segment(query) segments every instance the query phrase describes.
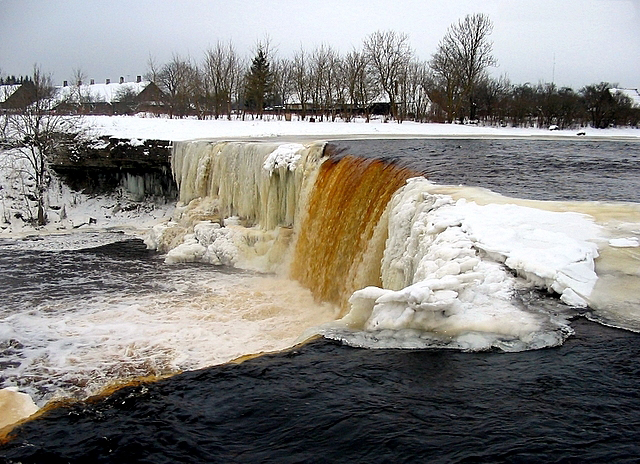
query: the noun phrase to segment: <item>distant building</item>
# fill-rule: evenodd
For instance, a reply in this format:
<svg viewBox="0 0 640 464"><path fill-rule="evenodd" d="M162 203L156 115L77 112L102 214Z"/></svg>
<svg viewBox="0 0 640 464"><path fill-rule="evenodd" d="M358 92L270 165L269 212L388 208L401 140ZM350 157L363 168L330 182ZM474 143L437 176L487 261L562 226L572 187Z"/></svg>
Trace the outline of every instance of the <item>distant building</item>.
<svg viewBox="0 0 640 464"><path fill-rule="evenodd" d="M618 94L622 94L626 96L631 100L634 107L640 108L640 93L638 89L618 88L611 88L610 91L612 95Z"/></svg>
<svg viewBox="0 0 640 464"><path fill-rule="evenodd" d="M142 112L162 113L164 109L164 94L154 82L144 81L139 77L137 82L125 83L121 77L121 83L111 83L108 78L104 84L95 84L93 80L88 84L79 83L69 86L66 80L62 86L56 87L51 108L55 112L59 114L84 114L99 115L132 114ZM36 100L36 90L32 82L28 81L21 84L5 85L0 85L0 111L14 111L29 105Z"/></svg>
<svg viewBox="0 0 640 464"><path fill-rule="evenodd" d="M22 84L6 85L0 85L0 109L6 111L15 110L29 105L35 101L36 95L34 84L28 80Z"/></svg>
<svg viewBox="0 0 640 464"><path fill-rule="evenodd" d="M111 83L108 78L104 84L97 84L93 81L89 84L78 83L74 85L65 84L56 90L56 102L55 109L56 113L72 114L112 115L117 114L132 114L140 112L161 112L163 107L164 95L155 82L143 81L138 77L137 82L125 82L121 77L119 83Z"/></svg>

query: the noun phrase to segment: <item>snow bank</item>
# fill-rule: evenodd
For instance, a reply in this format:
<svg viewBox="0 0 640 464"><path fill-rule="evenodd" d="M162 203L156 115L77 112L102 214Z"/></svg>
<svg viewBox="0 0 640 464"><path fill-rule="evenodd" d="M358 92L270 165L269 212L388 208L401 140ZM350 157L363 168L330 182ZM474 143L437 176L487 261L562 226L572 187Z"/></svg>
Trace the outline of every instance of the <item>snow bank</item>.
<svg viewBox="0 0 640 464"><path fill-rule="evenodd" d="M283 137L332 138L365 136L370 137L391 137L395 136L430 137L532 137L559 138L576 136L577 130L564 130L550 131L545 129L498 127L488 127L469 125L404 122L400 124L394 123L387 123L374 119L369 123L357 119L352 122L312 122L298 120L288 121L270 119L258 120L232 120L220 119L216 120L172 119L156 117L130 116L85 116L82 123L94 129L97 134L125 138L154 139L177 141L200 139L222 139ZM640 137L640 129L589 129L583 130L588 137Z"/></svg>

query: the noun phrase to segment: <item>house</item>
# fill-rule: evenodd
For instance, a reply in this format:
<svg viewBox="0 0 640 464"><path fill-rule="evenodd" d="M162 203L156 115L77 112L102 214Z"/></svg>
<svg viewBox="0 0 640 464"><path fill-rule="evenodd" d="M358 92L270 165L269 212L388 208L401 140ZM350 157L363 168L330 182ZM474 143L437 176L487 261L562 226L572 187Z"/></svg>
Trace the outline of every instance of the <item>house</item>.
<svg viewBox="0 0 640 464"><path fill-rule="evenodd" d="M633 107L640 107L640 93L638 89L620 88L611 88L609 90L612 95L621 94L627 97L631 100Z"/></svg>
<svg viewBox="0 0 640 464"><path fill-rule="evenodd" d="M155 83L142 80L140 75L136 82L124 82L124 78L120 78L120 83L111 83L110 79L106 80L104 84L96 84L92 79L89 85L80 82L75 85L68 85L66 80L62 87L58 87L56 93L56 103L55 108L56 112L64 114L87 114L98 115L131 114L144 111L157 112L163 105L163 93Z"/></svg>
<svg viewBox="0 0 640 464"><path fill-rule="evenodd" d="M153 82L148 82L140 92L136 94L131 93L129 98L124 98L112 103L114 107L114 114L130 114L143 112L158 113L164 111L164 95L160 88Z"/></svg>
<svg viewBox="0 0 640 464"><path fill-rule="evenodd" d="M0 86L0 110L7 111L11 111L28 106L36 100L36 91L34 85L31 81L27 81L21 84L7 85Z"/></svg>

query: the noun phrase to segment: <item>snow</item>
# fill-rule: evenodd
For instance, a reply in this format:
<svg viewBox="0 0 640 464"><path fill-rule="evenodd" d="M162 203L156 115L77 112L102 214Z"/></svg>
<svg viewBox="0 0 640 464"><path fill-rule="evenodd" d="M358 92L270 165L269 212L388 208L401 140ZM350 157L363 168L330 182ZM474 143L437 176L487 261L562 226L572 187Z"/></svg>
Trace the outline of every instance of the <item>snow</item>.
<svg viewBox="0 0 640 464"><path fill-rule="evenodd" d="M150 82L138 82L99 84L83 84L79 86L75 85L64 86L56 88L56 94L55 99L60 102L69 100L76 101L81 95L86 101L111 103L116 102L122 94L129 93L137 95L144 90Z"/></svg>
<svg viewBox="0 0 640 464"><path fill-rule="evenodd" d="M352 122L312 122L298 120L288 121L269 119L264 120L247 118L247 121L222 119L214 120L174 119L141 115L139 116L87 116L82 120L100 134L123 138L156 139L178 141L197 139L219 139L232 140L240 138L257 139L275 137L299 139L304 138L379 137L407 136L414 137L530 137L561 138L575 136L579 130L564 130L550 131L546 129L499 127L487 127L472 125L421 123L406 121L401 124L393 123L384 123L378 119L373 119L369 124L360 119ZM617 129L588 129L582 129L588 137L629 137L640 138L640 129L625 128Z"/></svg>
<svg viewBox="0 0 640 464"><path fill-rule="evenodd" d="M29 179L19 175L25 168L25 160L10 151L0 151L0 220L0 237L23 238L33 235L62 235L66 237L67 245L63 245L63 240L49 237L46 242L52 247L59 247L71 249L103 245L106 237L119 240L114 234L105 234L88 239L88 232L120 230L135 236L144 236L151 227L170 218L175 208L175 204L160 199L156 201L142 202L135 201L134 195L121 188L112 195L88 195L72 190L54 176L47 194L47 203L50 207L47 212L49 223L45 226L34 229L26 220L33 209L33 204L28 209L24 195L25 184L29 187ZM33 242L32 247L45 245Z"/></svg>
<svg viewBox="0 0 640 464"><path fill-rule="evenodd" d="M298 152L304 149L303 145L295 143L291 143L287 144L283 144L279 146L268 156L264 162L263 167L266 170L272 175L275 170L282 169L287 169L290 171L295 171L298 162L301 158L301 156Z"/></svg>
<svg viewBox="0 0 640 464"><path fill-rule="evenodd" d="M621 238L613 239L609 240L609 245L612 247L622 248L631 247L640 247L640 240L636 237L629 237L627 238Z"/></svg>
<svg viewBox="0 0 640 464"><path fill-rule="evenodd" d="M487 349L497 345L505 350L504 338L511 340L510 350L555 345L563 342L569 327L546 316L527 311L518 306L513 297L521 279L534 286L558 293L562 301L571 306L586 307L597 278L594 262L599 253L593 240L599 239L600 229L589 216L575 213L546 211L510 204L499 205L495 204L481 205L461 199L455 202L450 196L429 194L432 184L423 178L415 178L394 195L390 205L389 234L382 264L382 279L384 288L369 287L355 292L351 297L352 311L341 321L349 327L366 331L411 330L444 334L464 349ZM417 339L410 337L401 343L416 347ZM360 337L359 345L368 346ZM483 335L467 338L470 333Z"/></svg>
<svg viewBox="0 0 640 464"><path fill-rule="evenodd" d="M614 95L618 93L622 94L627 97L631 100L633 106L640 107L640 93L638 89L618 88L611 88L610 91L611 94Z"/></svg>
<svg viewBox="0 0 640 464"><path fill-rule="evenodd" d="M2 103L6 101L21 85L22 84L17 84L19 85L0 85L0 103Z"/></svg>

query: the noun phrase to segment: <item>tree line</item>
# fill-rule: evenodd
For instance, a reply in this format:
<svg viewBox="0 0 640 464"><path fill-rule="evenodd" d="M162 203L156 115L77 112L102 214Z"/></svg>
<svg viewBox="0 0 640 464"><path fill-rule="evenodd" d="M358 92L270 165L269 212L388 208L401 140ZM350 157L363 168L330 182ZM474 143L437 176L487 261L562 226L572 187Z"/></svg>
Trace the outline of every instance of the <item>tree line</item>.
<svg viewBox="0 0 640 464"><path fill-rule="evenodd" d="M586 86L576 91L568 87L557 87L554 83L514 84L504 77L492 78L487 70L496 64L489 38L494 25L485 14L471 14L451 25L428 61L419 59L410 44L408 35L392 31L377 31L366 37L360 47L342 54L330 45L321 44L311 51L301 48L289 58L280 58L267 39L257 42L252 60L245 60L231 42L220 42L206 50L201 62L175 53L169 62L160 65L150 58L146 77L157 84L165 94L165 109L173 117L221 118L235 115L261 117L265 112L282 116L293 111L304 118L310 116L319 120L334 120L337 116L348 121L357 115L369 119L373 112L399 122L410 120L422 122L467 122L500 125L568 128L587 125L600 128L612 126L638 126L640 111L624 93L617 92L614 84L603 82Z"/></svg>
<svg viewBox="0 0 640 464"><path fill-rule="evenodd" d="M310 117L321 121L339 118L349 121L356 117L370 118L373 113L395 121L480 123L486 125L569 128L590 125L597 128L616 126L638 126L640 119L640 110L625 93L616 90L617 85L604 82L589 85L577 90L552 83L514 84L507 77L493 78L487 71L497 64L489 38L493 28L491 20L484 14L468 15L451 25L428 60L421 60L412 48L407 34L390 31L378 31L366 36L360 47L343 54L330 45L322 44L311 50L301 48L286 58L280 57L267 38L257 43L251 59L247 60L231 42L220 41L207 49L200 61L175 53L168 62L160 64L150 57L146 78L157 85L164 94L156 109L175 118L194 116L202 119L228 117L261 117L266 113L286 117L294 113L303 118ZM32 78L11 76L2 79L1 83L27 82ZM83 71L74 70L73 83L87 81ZM118 95L116 101L133 100L135 95ZM77 102L83 102L82 87L77 85Z"/></svg>
<svg viewBox="0 0 640 464"><path fill-rule="evenodd" d="M0 76L0 85L18 85L29 82L33 83L33 77L28 75L26 76L20 76L16 77L15 75L11 75L6 77Z"/></svg>

